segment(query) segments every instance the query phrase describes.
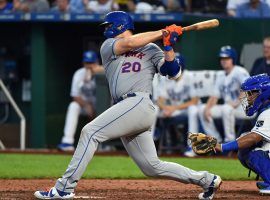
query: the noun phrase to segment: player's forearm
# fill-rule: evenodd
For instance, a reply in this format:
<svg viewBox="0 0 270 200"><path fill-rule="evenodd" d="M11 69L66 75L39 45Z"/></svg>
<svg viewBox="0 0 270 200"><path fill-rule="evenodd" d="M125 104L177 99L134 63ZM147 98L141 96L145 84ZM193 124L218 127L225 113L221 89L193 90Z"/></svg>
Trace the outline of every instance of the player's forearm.
<svg viewBox="0 0 270 200"><path fill-rule="evenodd" d="M253 133L250 133L244 136L237 139L237 141L239 149L241 149L251 147L254 145L255 145L260 142L263 138L259 134L255 133L251 132Z"/></svg>
<svg viewBox="0 0 270 200"><path fill-rule="evenodd" d="M173 61L175 58L175 54L173 49L172 49L168 51L164 51L164 59L167 61Z"/></svg>
<svg viewBox="0 0 270 200"><path fill-rule="evenodd" d="M165 107L166 106L165 103L166 100L163 98L159 97L157 101L157 104L160 109L163 110Z"/></svg>
<svg viewBox="0 0 270 200"><path fill-rule="evenodd" d="M184 103L178 105L175 107L179 110L187 109L189 106L196 105L198 102L198 98L192 98L192 99Z"/></svg>
<svg viewBox="0 0 270 200"><path fill-rule="evenodd" d="M154 31L141 33L133 35L127 38L124 38L127 48L133 49L137 48L142 47L152 42L154 42L160 39L162 39L162 30L157 30L159 31Z"/></svg>
<svg viewBox="0 0 270 200"><path fill-rule="evenodd" d="M93 74L102 73L104 73L105 70L104 69L101 65L97 65L96 67L91 70Z"/></svg>
<svg viewBox="0 0 270 200"><path fill-rule="evenodd" d="M244 136L237 139L237 140L222 144L217 144L216 149L217 151L226 152L235 150L248 148L253 146L257 144L262 141L263 137L258 134L252 132Z"/></svg>
<svg viewBox="0 0 270 200"><path fill-rule="evenodd" d="M211 108L215 105L217 104L218 99L217 98L212 96L213 97L209 97L211 98L207 101L206 108L206 109L210 109Z"/></svg>

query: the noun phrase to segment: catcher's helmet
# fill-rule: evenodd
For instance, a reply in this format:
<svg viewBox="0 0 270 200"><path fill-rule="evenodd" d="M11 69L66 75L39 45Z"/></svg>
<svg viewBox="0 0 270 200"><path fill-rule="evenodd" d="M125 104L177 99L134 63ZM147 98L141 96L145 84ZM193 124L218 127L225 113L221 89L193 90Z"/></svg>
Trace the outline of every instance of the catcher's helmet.
<svg viewBox="0 0 270 200"><path fill-rule="evenodd" d="M226 57L232 58L233 62L233 64L236 64L237 60L237 54L235 49L230 46L225 46L221 47L221 48L219 52L219 58L228 58Z"/></svg>
<svg viewBox="0 0 270 200"><path fill-rule="evenodd" d="M241 88L241 102L245 112L247 116L252 116L253 114L269 105L270 101L270 77L266 74L261 74L253 76L252 76L247 79L242 83Z"/></svg>
<svg viewBox="0 0 270 200"><path fill-rule="evenodd" d="M85 51L83 54L83 62L89 63L93 63L97 62L98 58L96 53L93 51Z"/></svg>
<svg viewBox="0 0 270 200"><path fill-rule="evenodd" d="M121 11L114 11L109 13L105 16L104 23L100 24L102 25L107 25L109 26L105 28L104 35L107 38L112 38L122 33L127 30L134 30L134 25L133 21L131 17L128 13Z"/></svg>

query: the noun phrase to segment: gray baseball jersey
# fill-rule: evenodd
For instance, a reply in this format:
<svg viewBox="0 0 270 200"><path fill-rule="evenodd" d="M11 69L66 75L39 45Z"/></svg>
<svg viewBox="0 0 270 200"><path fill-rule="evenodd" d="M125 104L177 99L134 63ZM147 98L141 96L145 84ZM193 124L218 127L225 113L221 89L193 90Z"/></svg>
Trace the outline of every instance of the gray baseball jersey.
<svg viewBox="0 0 270 200"><path fill-rule="evenodd" d="M105 69L105 73L108 81L111 94L113 99L116 100L123 95L128 93L141 92L152 93L152 83L154 75L159 70L161 66L164 62L164 54L162 50L155 44L151 43L145 46L132 51L130 51L119 56L114 55L113 48L113 44L117 39L110 38L106 40L103 44L100 51L102 58L102 62Z"/></svg>
<svg viewBox="0 0 270 200"><path fill-rule="evenodd" d="M226 104L227 103L237 101L240 93L240 89L241 85L244 81L246 79L250 76L249 75L248 71L244 68L239 66L234 66L233 70L227 75L226 75L225 71L223 71L219 72L216 79L214 93L213 95L219 98L222 98Z"/></svg>
<svg viewBox="0 0 270 200"><path fill-rule="evenodd" d="M69 192L73 192L78 182L97 149L99 143L112 139L120 137L125 148L134 161L147 176L164 177L184 183L191 183L199 185L205 189L209 187L213 179L214 175L204 171L197 172L175 163L161 161L157 155L150 129L155 119L155 109L152 102L149 97L152 92L152 82L154 75L160 68L164 61L164 54L158 46L151 43L145 46L118 56L114 55L113 48L116 39L107 39L103 44L100 51L105 72L109 85L112 97L115 101L123 95L130 93L136 93L136 96L124 99L111 107L85 126L82 130L79 142L73 157L67 169L62 177L57 182L55 186L58 190Z"/></svg>

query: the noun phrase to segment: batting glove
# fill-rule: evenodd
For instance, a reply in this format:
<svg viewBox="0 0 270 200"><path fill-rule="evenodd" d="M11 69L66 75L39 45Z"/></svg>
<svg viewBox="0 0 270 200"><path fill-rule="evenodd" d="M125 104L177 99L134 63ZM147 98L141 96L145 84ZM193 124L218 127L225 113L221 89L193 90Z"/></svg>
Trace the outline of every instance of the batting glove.
<svg viewBox="0 0 270 200"><path fill-rule="evenodd" d="M163 45L166 46L173 46L177 41L179 37L182 33L182 28L181 26L177 26L174 24L169 26L168 26L164 29L163 30Z"/></svg>

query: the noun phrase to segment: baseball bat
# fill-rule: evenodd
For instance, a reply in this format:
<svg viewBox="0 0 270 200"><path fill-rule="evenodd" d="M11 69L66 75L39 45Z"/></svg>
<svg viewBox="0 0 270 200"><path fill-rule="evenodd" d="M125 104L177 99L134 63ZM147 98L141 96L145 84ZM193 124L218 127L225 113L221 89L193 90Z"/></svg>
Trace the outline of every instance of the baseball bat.
<svg viewBox="0 0 270 200"><path fill-rule="evenodd" d="M213 28L219 26L219 21L216 19L211 19L213 20L209 20L196 23L189 26L184 27L183 26L182 31L189 31L196 30L194 31L208 29Z"/></svg>

